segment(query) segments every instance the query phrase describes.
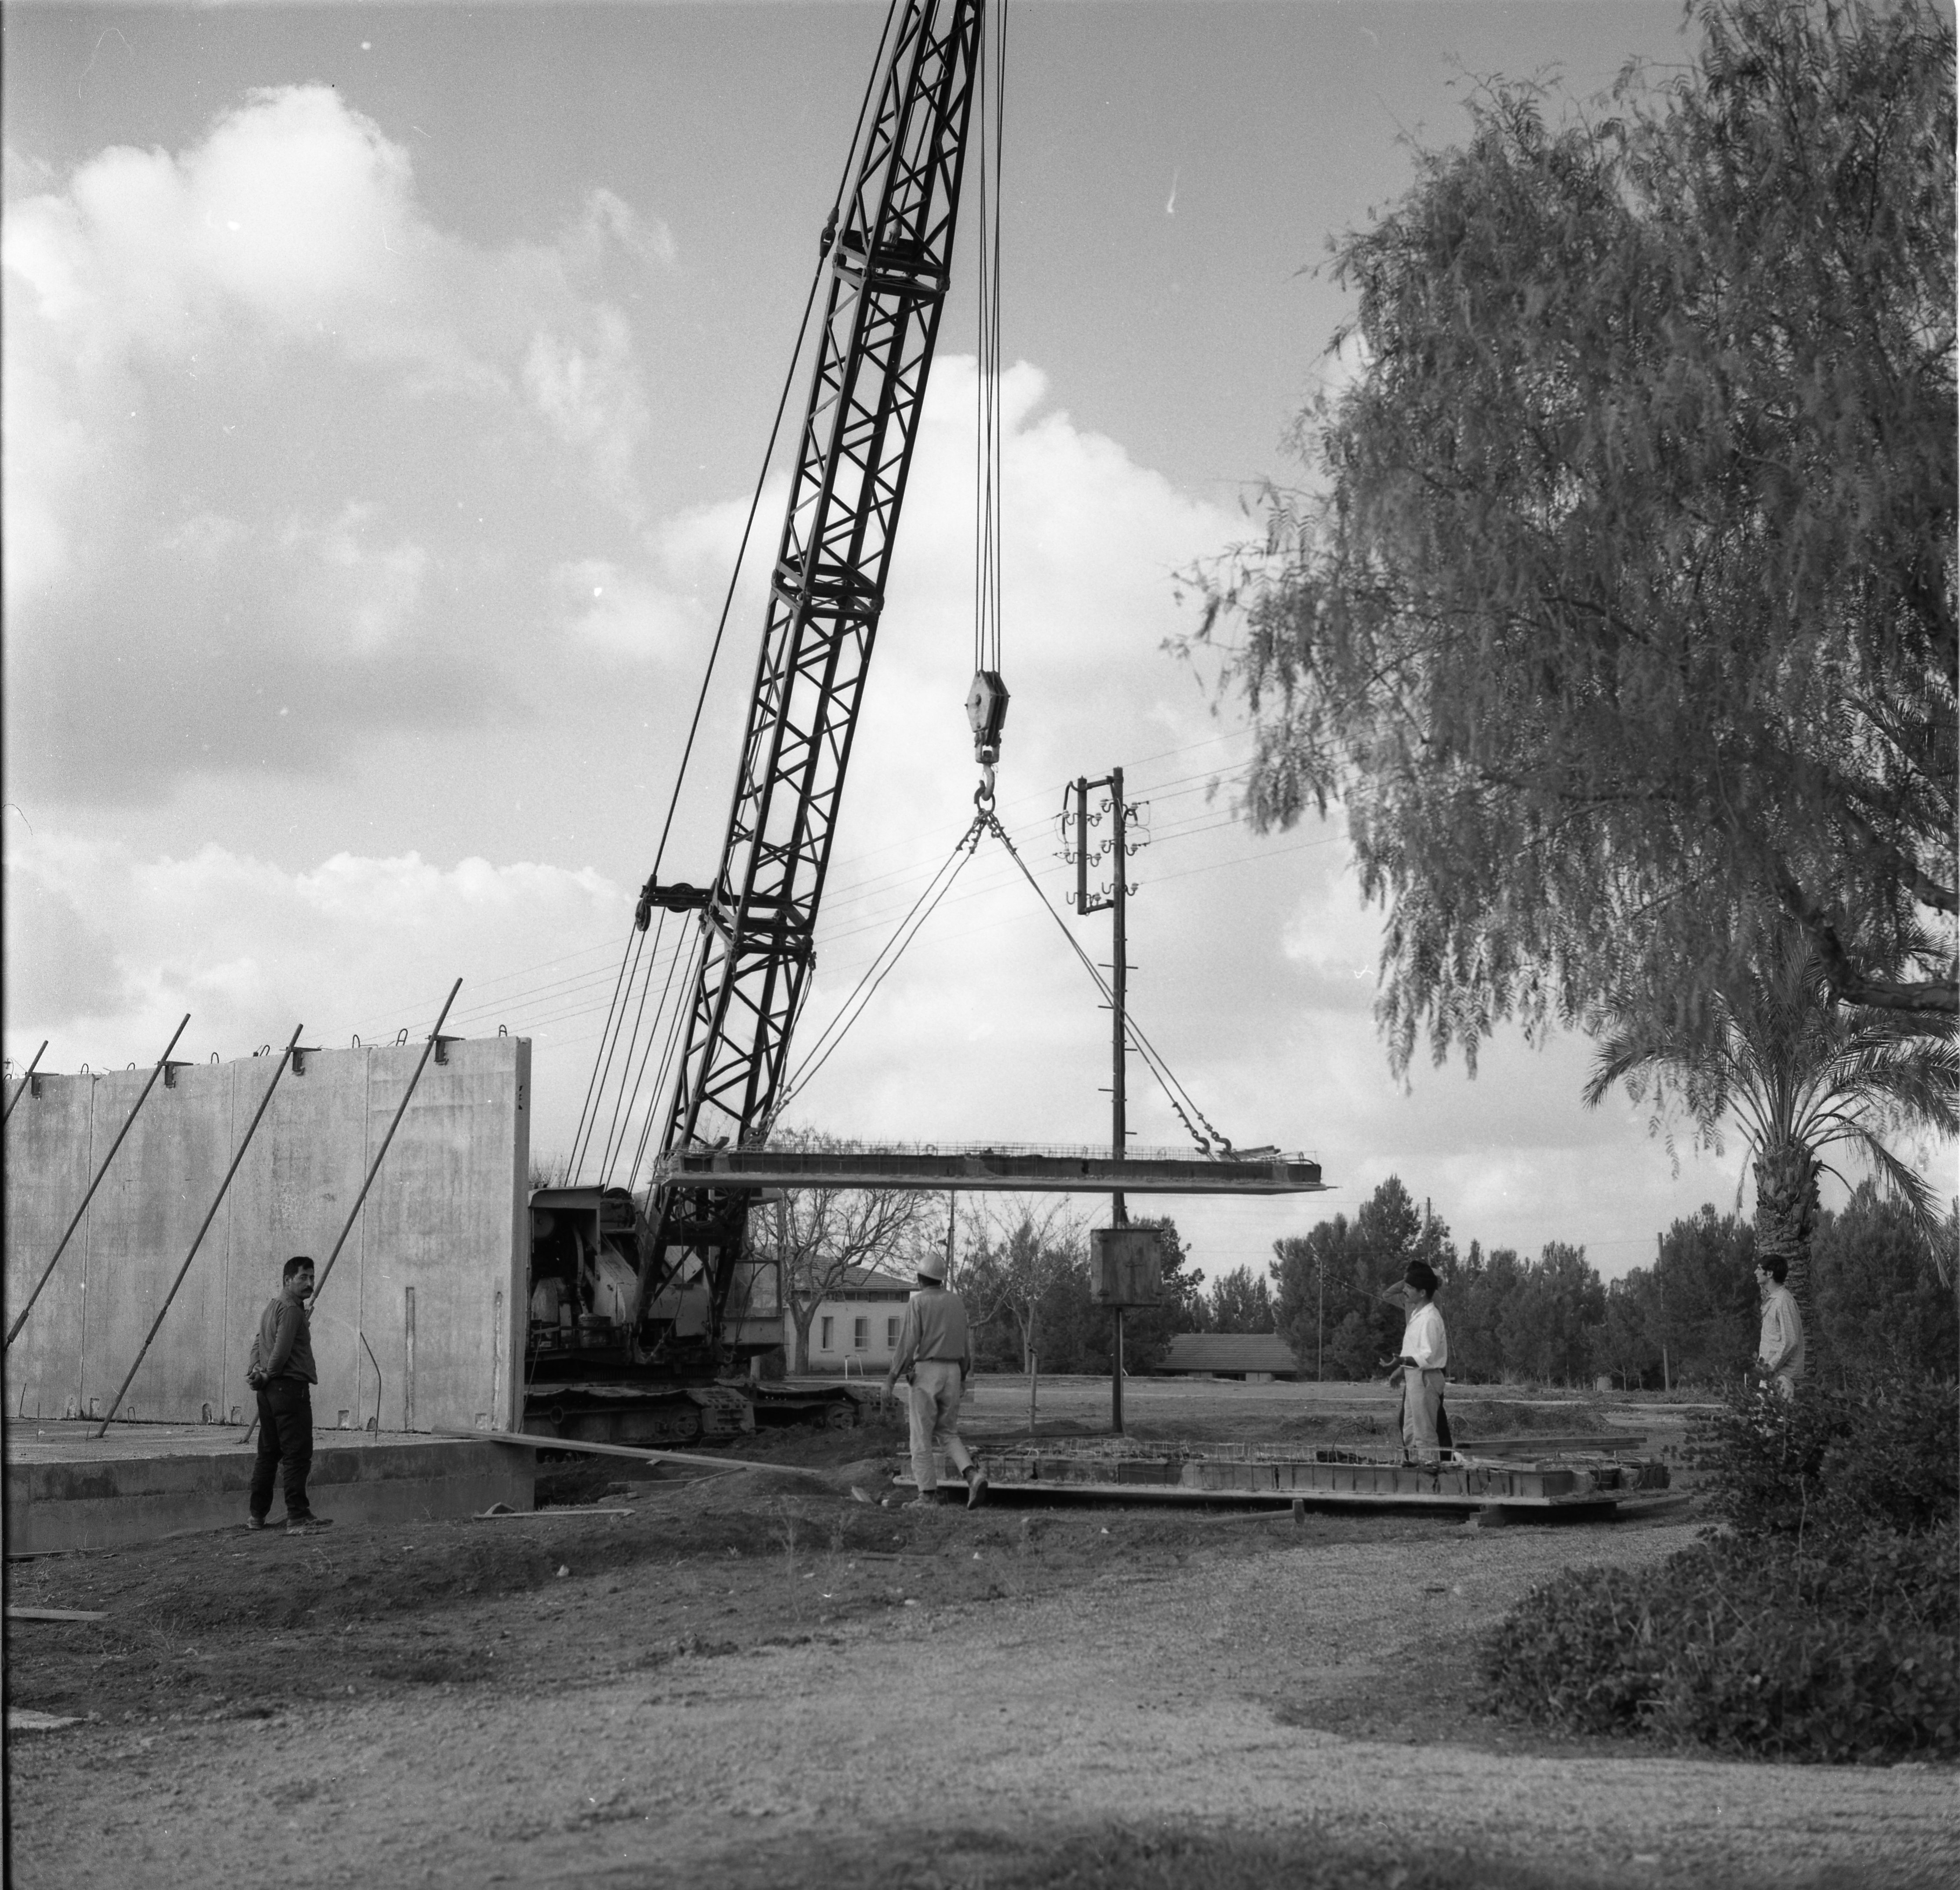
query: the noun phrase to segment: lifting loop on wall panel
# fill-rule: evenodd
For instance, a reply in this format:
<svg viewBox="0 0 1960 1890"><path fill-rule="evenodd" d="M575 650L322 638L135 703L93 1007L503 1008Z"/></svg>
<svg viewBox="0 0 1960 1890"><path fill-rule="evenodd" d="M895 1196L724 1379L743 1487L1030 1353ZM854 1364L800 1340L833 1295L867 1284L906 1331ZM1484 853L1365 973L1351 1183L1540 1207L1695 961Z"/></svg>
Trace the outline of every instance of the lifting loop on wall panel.
<svg viewBox="0 0 1960 1890"><path fill-rule="evenodd" d="M326 1281L362 1210L365 1201L430 1057L446 1039L441 1036L441 1029L463 981L460 976L454 982L377 1152L374 1157L348 1217L320 1272L316 1282L313 1303L317 1307Z"/></svg>
<svg viewBox="0 0 1960 1890"><path fill-rule="evenodd" d="M48 1046L48 1040L44 1040L24 1074L18 1087L7 1102L4 1113L0 1115L0 1124L10 1117L14 1107L24 1093L27 1093L32 1082L40 1058Z"/></svg>

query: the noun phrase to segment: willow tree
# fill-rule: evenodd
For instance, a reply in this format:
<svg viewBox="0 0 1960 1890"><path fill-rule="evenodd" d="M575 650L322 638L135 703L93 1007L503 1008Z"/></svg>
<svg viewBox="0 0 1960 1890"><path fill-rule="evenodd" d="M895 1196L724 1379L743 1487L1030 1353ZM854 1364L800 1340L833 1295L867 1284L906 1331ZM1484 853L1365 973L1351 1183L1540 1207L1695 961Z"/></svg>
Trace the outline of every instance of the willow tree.
<svg viewBox="0 0 1960 1890"><path fill-rule="evenodd" d="M1357 298L1354 327L1335 339L1353 374L1300 417L1296 441L1312 475L1303 494L1272 495L1266 540L1203 576L1205 641L1232 648L1226 688L1243 691L1258 733L1248 812L1262 829L1343 803L1365 893L1389 908L1376 1014L1399 1068L1425 1031L1438 1061L1513 1017L1529 1031L1634 1005L1678 1031L1720 1035L1710 998L1761 962L1785 923L1803 930L1834 999L1937 1026L1956 1012L1955 128L1952 29L1916 0L1893 7L1691 0L1697 59L1663 80L1632 69L1588 116L1535 88L1494 83L1476 97L1466 145L1419 156L1416 184L1374 224L1335 244L1334 269Z"/></svg>

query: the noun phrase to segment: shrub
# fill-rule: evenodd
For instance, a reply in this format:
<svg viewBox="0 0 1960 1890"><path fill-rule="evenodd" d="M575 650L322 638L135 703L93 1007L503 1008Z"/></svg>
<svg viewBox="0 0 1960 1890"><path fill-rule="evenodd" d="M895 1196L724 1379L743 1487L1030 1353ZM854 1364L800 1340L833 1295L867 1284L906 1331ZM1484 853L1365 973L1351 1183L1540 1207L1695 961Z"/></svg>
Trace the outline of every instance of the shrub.
<svg viewBox="0 0 1960 1890"><path fill-rule="evenodd" d="M1828 1761L1960 1752L1960 1436L1955 1386L1889 1373L1846 1390L1808 1387L1793 1401L1758 1384L1736 1390L1697 1443L1714 1510L1730 1529L1650 1570L1570 1569L1529 1593L1485 1643L1485 1678L1493 1707L1570 1731L1643 1732L1766 1756Z"/></svg>
<svg viewBox="0 0 1960 1890"><path fill-rule="evenodd" d="M1836 1761L1960 1753L1960 1534L1952 1522L1918 1535L1882 1529L1838 1542L1828 1554L1799 1551L1783 1539L1734 1537L1702 1542L1651 1570L1569 1570L1532 1591L1494 1633L1485 1648L1485 1676L1493 1707L1570 1732L1636 1732L1781 1759Z"/></svg>
<svg viewBox="0 0 1960 1890"><path fill-rule="evenodd" d="M1724 1408L1698 1440L1694 1460L1709 1472L1708 1491L1713 1513L1742 1534L1854 1535L1874 1527L1917 1533L1960 1514L1960 1402L1953 1385L1890 1373L1871 1376L1847 1389L1809 1386L1791 1400L1757 1382L1730 1393Z"/></svg>

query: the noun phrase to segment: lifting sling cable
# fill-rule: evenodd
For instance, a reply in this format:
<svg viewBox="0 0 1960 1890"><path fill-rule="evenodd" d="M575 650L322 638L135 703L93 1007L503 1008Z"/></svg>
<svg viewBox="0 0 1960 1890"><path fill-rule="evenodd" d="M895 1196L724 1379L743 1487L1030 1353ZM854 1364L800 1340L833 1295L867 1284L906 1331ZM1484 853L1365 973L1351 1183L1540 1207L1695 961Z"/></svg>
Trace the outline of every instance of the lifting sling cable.
<svg viewBox="0 0 1960 1890"><path fill-rule="evenodd" d="M824 280L823 259L827 256L842 208L858 170L858 155L900 2L889 0L875 60L861 103L845 163L824 228L819 269L813 272L791 357L779 395L759 476L754 488L657 847L654 867L646 884L649 890L658 877L724 636L752 530L803 355L819 290ZM587 1144L603 1098L601 1068L609 1063L609 1039L616 1041L622 1009L622 991L629 994L627 965L638 963L632 937L622 954L622 970L573 1141L575 1149ZM633 934L644 936L644 892L642 908L634 916Z"/></svg>
<svg viewBox="0 0 1960 1890"><path fill-rule="evenodd" d="M982 834L991 832L1001 844L1108 1003L1113 1003L1113 994L1099 967L1087 955L1039 885L998 818L982 810L959 840L819 1036L788 1083L777 1115L812 1081L866 1009L876 991L950 889L961 868L974 856ZM1172 1109L1201 1153L1230 1157L1233 1142L1213 1125L1126 1008L1125 1036L1163 1091Z"/></svg>
<svg viewBox="0 0 1960 1890"><path fill-rule="evenodd" d="M975 851L985 825L982 817L977 815L887 941L823 1029L788 1081L777 1111L778 1117L821 1068L869 1004L877 989L945 896Z"/></svg>
<svg viewBox="0 0 1960 1890"><path fill-rule="evenodd" d="M1137 1024L1126 1006L1124 1019L1125 1036L1163 1088L1173 1111L1203 1153L1230 1155L1233 1144L1215 1128ZM1009 854L1044 908L1054 920L1073 953L1089 973L1108 1004L1114 1004L1114 993L1099 969L1087 955L1028 868L998 819L989 817L988 826ZM1194 1115L1208 1134L1201 1134L1190 1118Z"/></svg>

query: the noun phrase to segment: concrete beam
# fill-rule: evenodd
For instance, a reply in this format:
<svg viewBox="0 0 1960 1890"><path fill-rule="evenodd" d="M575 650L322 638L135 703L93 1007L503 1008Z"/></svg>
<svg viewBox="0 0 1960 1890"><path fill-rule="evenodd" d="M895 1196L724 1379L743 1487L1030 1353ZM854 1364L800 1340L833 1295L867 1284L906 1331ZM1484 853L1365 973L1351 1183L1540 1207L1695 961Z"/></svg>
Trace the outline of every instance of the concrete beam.
<svg viewBox="0 0 1960 1890"><path fill-rule="evenodd" d="M1324 1191L1319 1164L1300 1156L1230 1160L1168 1157L1118 1160L1078 1150L1065 1153L988 1150L935 1152L762 1148L683 1153L673 1160L669 1172L678 1182L733 1192L773 1188L873 1188L924 1191L1249 1195L1277 1195Z"/></svg>

